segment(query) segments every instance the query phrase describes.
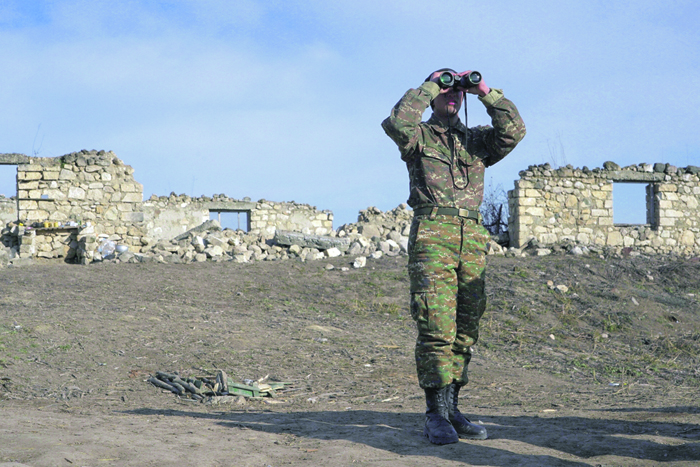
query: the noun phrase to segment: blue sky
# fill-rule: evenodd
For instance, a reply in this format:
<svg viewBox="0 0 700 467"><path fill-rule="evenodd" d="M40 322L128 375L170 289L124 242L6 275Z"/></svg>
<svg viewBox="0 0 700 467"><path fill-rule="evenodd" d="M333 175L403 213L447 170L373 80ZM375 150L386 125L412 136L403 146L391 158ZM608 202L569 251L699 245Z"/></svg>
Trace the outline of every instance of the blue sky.
<svg viewBox="0 0 700 467"><path fill-rule="evenodd" d="M396 148L379 126L399 98L409 87L417 87L432 70L442 67L480 70L489 86L500 88L520 108L529 134L510 156L487 171L487 180L508 190L527 165L544 163L596 167L611 159L621 165L666 162L679 166L700 165L700 131L696 130L700 103L700 5L691 1L617 1L521 0L416 2L408 0L364 1L201 1L4 0L0 1L0 48L5 69L0 84L0 151L54 157L82 149L110 149L135 169L135 178L144 185L144 196L183 193L196 196L223 193L232 197L308 203L335 212L335 226L355 221L358 211L372 205L388 211L407 199L407 173ZM469 125L489 123L484 107L471 95L468 102ZM14 194L14 171L0 165L0 193Z"/></svg>

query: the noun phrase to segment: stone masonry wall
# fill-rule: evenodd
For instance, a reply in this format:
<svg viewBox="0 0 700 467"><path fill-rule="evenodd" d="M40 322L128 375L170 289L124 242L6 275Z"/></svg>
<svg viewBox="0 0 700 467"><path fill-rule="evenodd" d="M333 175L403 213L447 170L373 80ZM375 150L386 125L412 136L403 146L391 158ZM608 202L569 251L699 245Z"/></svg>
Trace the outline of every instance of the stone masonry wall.
<svg viewBox="0 0 700 467"><path fill-rule="evenodd" d="M293 231L316 235L328 235L333 229L333 214L329 211L318 211L314 206L292 202L275 202L264 200L253 202L248 198L241 200L230 198L222 194L211 197L192 197L172 194L168 196L152 196L142 204L146 228L149 236L156 240L171 239L197 226L210 219L210 212L241 212L247 215L248 225L241 227L252 234L262 233L272 238L277 230Z"/></svg>
<svg viewBox="0 0 700 467"><path fill-rule="evenodd" d="M332 233L333 214L329 211L319 211L313 206L292 202L236 200L223 195L196 198L172 193L166 197L153 196L143 203L143 186L134 180L132 167L124 164L113 152L84 150L55 158L30 157L20 154L0 154L0 164L17 166L17 198L0 198L0 219L3 227L1 235L3 246L9 249L11 257L28 257L63 258L80 262L89 262L106 241L117 243L128 247L132 252L147 251L158 241L171 239L208 221L212 212L243 212L247 222L243 229L253 234L259 233L271 238L277 230L294 231L316 235L326 235Z"/></svg>
<svg viewBox="0 0 700 467"><path fill-rule="evenodd" d="M553 169L548 164L533 166L521 172L514 189L508 193L510 210L509 229L511 247L520 248L533 239L542 245L570 242L582 245L608 246L620 249L627 247L650 254L661 253L697 254L700 250L700 169L694 166L680 168L667 164L642 164L622 168L613 162L606 162L603 168L588 169L569 166ZM613 182L646 183L647 223L638 225L613 224Z"/></svg>
<svg viewBox="0 0 700 467"><path fill-rule="evenodd" d="M286 230L297 231L305 234L320 235L329 235L333 229L333 213L327 210L319 211L313 206L292 202L276 203L262 199L256 203L255 209L251 211L250 224L251 232L260 232L268 235L273 234L278 230Z"/></svg>
<svg viewBox="0 0 700 467"><path fill-rule="evenodd" d="M17 202L16 198L7 198L0 194L0 225L5 226L8 222L17 221Z"/></svg>
<svg viewBox="0 0 700 467"><path fill-rule="evenodd" d="M23 224L21 254L48 257L65 257L69 259L77 254L79 250L91 249L99 235L117 236L124 245L141 245L143 217L141 210L143 186L134 180L132 167L126 165L111 152L84 150L55 158L28 158L27 162L18 165L17 179L18 193L18 218ZM81 237L78 226L90 226Z"/></svg>

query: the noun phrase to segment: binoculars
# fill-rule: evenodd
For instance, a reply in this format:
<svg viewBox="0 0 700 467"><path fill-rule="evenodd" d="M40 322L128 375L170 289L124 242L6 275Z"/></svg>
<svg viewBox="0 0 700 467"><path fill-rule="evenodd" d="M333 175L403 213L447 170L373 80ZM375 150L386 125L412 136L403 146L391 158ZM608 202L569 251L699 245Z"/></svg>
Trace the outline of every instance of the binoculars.
<svg viewBox="0 0 700 467"><path fill-rule="evenodd" d="M438 78L438 85L443 89L453 87L470 88L478 85L482 79L482 75L477 71L473 71L468 74L461 77L450 71L444 71Z"/></svg>

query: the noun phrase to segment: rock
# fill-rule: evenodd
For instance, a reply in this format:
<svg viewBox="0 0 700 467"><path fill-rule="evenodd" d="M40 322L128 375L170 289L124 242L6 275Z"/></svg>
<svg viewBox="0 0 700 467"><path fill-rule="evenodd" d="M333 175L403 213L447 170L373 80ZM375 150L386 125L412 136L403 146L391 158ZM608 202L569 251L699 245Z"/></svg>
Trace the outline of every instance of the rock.
<svg viewBox="0 0 700 467"><path fill-rule="evenodd" d="M382 257L383 256L383 252L380 250L378 250L373 252L368 256L373 259L378 259Z"/></svg>
<svg viewBox="0 0 700 467"><path fill-rule="evenodd" d="M356 256L362 253L363 249L363 246L358 241L354 241L350 246L347 252L348 255L352 256Z"/></svg>
<svg viewBox="0 0 700 467"><path fill-rule="evenodd" d="M583 255L584 253L583 249L577 246L576 246L570 250L570 254L574 255L579 256Z"/></svg>
<svg viewBox="0 0 700 467"><path fill-rule="evenodd" d="M358 232L362 234L365 238L380 237L381 235L380 228L375 225L371 224L363 224L358 227Z"/></svg>
<svg viewBox="0 0 700 467"><path fill-rule="evenodd" d="M342 256L342 252L337 248L333 247L326 250L325 251L325 255L330 258L332 258Z"/></svg>
<svg viewBox="0 0 700 467"><path fill-rule="evenodd" d="M653 171L657 173L662 173L664 172L666 168L666 164L662 163L655 163L653 166Z"/></svg>
<svg viewBox="0 0 700 467"><path fill-rule="evenodd" d="M400 232L393 230L388 234L387 239L392 240L398 244L399 243L401 239L401 235Z"/></svg>
<svg viewBox="0 0 700 467"><path fill-rule="evenodd" d="M309 248L316 248L320 250L326 250L334 247L343 252L348 250L351 242L349 238L332 237L328 236L310 235L303 234L299 232L281 231L279 230L275 232L274 240L275 244L289 246L296 245Z"/></svg>
<svg viewBox="0 0 700 467"><path fill-rule="evenodd" d="M206 241L207 244L221 247L222 249L228 246L228 240L224 240L218 237L214 236L207 236Z"/></svg>
<svg viewBox="0 0 700 467"><path fill-rule="evenodd" d="M389 254L392 250L390 242L385 240L386 241L380 241L378 246L380 251L381 251L385 254Z"/></svg>
<svg viewBox="0 0 700 467"><path fill-rule="evenodd" d="M357 269L365 267L366 265L367 258L363 256L358 256L352 264L353 268Z"/></svg>
<svg viewBox="0 0 700 467"><path fill-rule="evenodd" d="M204 253L205 253L207 257L212 258L216 257L221 256L224 254L224 250L219 246L217 245L213 245L215 246L210 246L205 249Z"/></svg>
<svg viewBox="0 0 700 467"><path fill-rule="evenodd" d="M487 250L487 255L503 255L504 253L503 249L498 243L491 241L486 244Z"/></svg>
<svg viewBox="0 0 700 467"><path fill-rule="evenodd" d="M195 233L202 233L208 231L222 231L221 226L217 220L208 220L198 226L193 228L182 234L177 236L174 240L177 241L187 238L191 235Z"/></svg>

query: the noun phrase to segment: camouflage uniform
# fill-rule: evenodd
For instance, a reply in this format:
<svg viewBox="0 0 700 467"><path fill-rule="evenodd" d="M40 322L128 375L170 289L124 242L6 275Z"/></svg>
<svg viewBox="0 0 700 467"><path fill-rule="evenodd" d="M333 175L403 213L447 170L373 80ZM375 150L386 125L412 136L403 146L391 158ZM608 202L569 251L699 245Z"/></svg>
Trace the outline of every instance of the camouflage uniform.
<svg viewBox="0 0 700 467"><path fill-rule="evenodd" d="M485 309L484 276L486 243L490 237L479 221L478 211L483 197L485 168L503 159L525 135L524 124L514 104L504 97L502 90L492 89L485 97L479 97L492 119L492 126L481 126L468 129L459 121L452 127L448 127L433 114L427 122L421 122L422 114L439 92L438 84L429 81L406 93L393 109L391 115L381 123L385 131L399 147L402 159L406 162L410 180L410 195L407 203L415 210L409 241L409 259L408 270L410 278L411 314L417 324L418 334L415 352L419 383L422 388L441 388L452 383L462 385L467 383L467 367L471 357L470 346L478 341L479 321Z"/></svg>

